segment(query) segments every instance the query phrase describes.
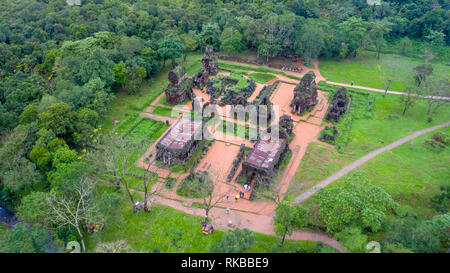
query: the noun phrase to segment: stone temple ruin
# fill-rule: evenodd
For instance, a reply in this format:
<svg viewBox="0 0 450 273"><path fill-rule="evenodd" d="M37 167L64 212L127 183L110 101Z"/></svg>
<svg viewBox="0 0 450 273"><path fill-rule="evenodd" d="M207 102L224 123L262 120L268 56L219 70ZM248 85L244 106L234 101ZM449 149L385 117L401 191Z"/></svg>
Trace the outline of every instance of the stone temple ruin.
<svg viewBox="0 0 450 273"><path fill-rule="evenodd" d="M161 139L156 146L156 159L170 166L175 162L179 162L182 163L188 159L196 149L202 138L202 121L183 117L181 117Z"/></svg>
<svg viewBox="0 0 450 273"><path fill-rule="evenodd" d="M240 176L246 177L245 178L248 184L255 178L255 188L260 184L269 187L277 170L282 162L285 154L289 149L289 137L292 133L293 121L289 116L283 117L278 124L280 131L280 135L278 138L273 136L268 132L266 132L261 136L242 164L242 170Z"/></svg>
<svg viewBox="0 0 450 273"><path fill-rule="evenodd" d="M255 185L260 184L267 186L269 186L272 180L276 170L282 161L282 158L288 148L287 141L286 139L272 137L267 133L260 138L248 154L246 159L242 164L242 168L241 175L243 175L249 183L255 178Z"/></svg>
<svg viewBox="0 0 450 273"><path fill-rule="evenodd" d="M214 103L216 99L222 95L221 100L220 98L219 106L230 105L247 105L247 100L252 94L256 88L256 84L253 80L247 79L239 75L232 74L227 76L223 75L214 78L208 82L207 86L206 93L211 95L211 103Z"/></svg>
<svg viewBox="0 0 450 273"><path fill-rule="evenodd" d="M213 50L213 47L208 45L209 46L206 46L205 52L202 61L202 70L196 74L192 78L194 86L201 88L208 82L210 74L211 75L216 75L218 72L218 58L215 54Z"/></svg>
<svg viewBox="0 0 450 273"><path fill-rule="evenodd" d="M345 113L349 100L349 96L346 88L342 87L337 90L333 97L332 102L332 106L329 110L326 116L326 119L332 121L338 122L341 115Z"/></svg>
<svg viewBox="0 0 450 273"><path fill-rule="evenodd" d="M301 114L310 109L317 104L317 86L315 82L315 75L313 71L308 71L303 77L300 81L298 85L294 89L294 97L291 103L291 107L293 108L292 112L295 113Z"/></svg>
<svg viewBox="0 0 450 273"><path fill-rule="evenodd" d="M169 82L168 86L164 89L166 97L167 102L174 105L183 103L187 98L193 99L194 95L192 88L193 83L192 79L188 77L186 73L186 69L182 66L177 66L176 68L169 72L168 76Z"/></svg>
<svg viewBox="0 0 450 273"><path fill-rule="evenodd" d="M290 115L285 115L287 114L280 116L279 129L280 138L285 138L287 139L292 135L294 126L293 124L293 120Z"/></svg>

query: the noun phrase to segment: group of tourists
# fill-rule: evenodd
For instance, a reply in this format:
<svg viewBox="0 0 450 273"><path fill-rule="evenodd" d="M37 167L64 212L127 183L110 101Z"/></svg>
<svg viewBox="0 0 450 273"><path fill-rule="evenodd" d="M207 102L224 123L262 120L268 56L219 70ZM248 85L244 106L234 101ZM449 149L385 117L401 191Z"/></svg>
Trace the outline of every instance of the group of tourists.
<svg viewBox="0 0 450 273"><path fill-rule="evenodd" d="M204 220L202 223L202 233L206 235L212 234L213 230L214 232L214 227L212 225L208 225Z"/></svg>

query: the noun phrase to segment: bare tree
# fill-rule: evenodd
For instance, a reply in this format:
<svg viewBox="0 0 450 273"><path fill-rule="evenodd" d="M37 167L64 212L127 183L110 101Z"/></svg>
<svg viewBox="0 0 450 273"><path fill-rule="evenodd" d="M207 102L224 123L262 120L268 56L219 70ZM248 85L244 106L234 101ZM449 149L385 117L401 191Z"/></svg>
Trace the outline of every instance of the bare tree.
<svg viewBox="0 0 450 273"><path fill-rule="evenodd" d="M134 214L137 210L137 203L134 197L134 193L130 187L130 173L132 168L134 168L137 158L144 153L145 149L148 145L145 142L133 143L127 140L125 136L116 133L112 133L102 137L99 142L95 147L93 151L88 153L85 159L96 167L96 177L100 179L112 179L115 186L120 189L122 184L123 185L130 200L131 201Z"/></svg>
<svg viewBox="0 0 450 273"><path fill-rule="evenodd" d="M380 60L378 65L377 67L383 79L383 83L385 88L385 92L383 93L383 97L385 97L392 83L398 79L398 73L401 68L400 63L397 59L395 59L388 61L384 61Z"/></svg>
<svg viewBox="0 0 450 273"><path fill-rule="evenodd" d="M404 95L399 96L399 99L402 104L403 104L403 108L402 115L404 116L408 110L414 106L418 99L419 101L420 97L421 99L420 94L421 89L414 86L410 86L406 88L405 91L406 94Z"/></svg>
<svg viewBox="0 0 450 273"><path fill-rule="evenodd" d="M154 172L150 170L151 165L150 163L144 168L144 172L142 177L141 178L142 182L142 186L144 193L144 211L149 212L151 207L152 207L152 203L153 197L157 195L161 192L162 186L155 183L153 182L157 182L158 176L157 172L156 171Z"/></svg>
<svg viewBox="0 0 450 273"><path fill-rule="evenodd" d="M66 194L53 193L49 196L48 200L50 208L50 219L59 227L68 225L75 228L81 241L82 249L85 253L86 249L82 229L83 225L97 220L98 211L93 199L93 192L95 185L92 181L90 181L84 176L74 188L74 193L69 196Z"/></svg>
<svg viewBox="0 0 450 273"><path fill-rule="evenodd" d="M126 176L129 171L134 165L136 158L136 154L143 152L144 145L142 143L134 144L127 140L125 136L117 133L112 133L102 136L92 150L87 153L85 157L85 160L95 167L97 179L112 179L112 183L119 189L121 188L121 184L127 179Z"/></svg>
<svg viewBox="0 0 450 273"><path fill-rule="evenodd" d="M210 184L206 181L206 186L202 187L203 205L205 212L205 221L207 221L209 216L209 212L221 202L233 191L229 190L227 192L221 193L217 191L214 191L215 184L222 183L226 178L226 173L221 169L215 172L210 174L214 177ZM207 177L206 179L212 179Z"/></svg>
<svg viewBox="0 0 450 273"><path fill-rule="evenodd" d="M420 87L427 101L428 106L427 109L427 114L430 115L436 112L440 106L450 101L442 99L445 97L450 97L450 84L449 79L441 79L436 77L432 77L423 82Z"/></svg>

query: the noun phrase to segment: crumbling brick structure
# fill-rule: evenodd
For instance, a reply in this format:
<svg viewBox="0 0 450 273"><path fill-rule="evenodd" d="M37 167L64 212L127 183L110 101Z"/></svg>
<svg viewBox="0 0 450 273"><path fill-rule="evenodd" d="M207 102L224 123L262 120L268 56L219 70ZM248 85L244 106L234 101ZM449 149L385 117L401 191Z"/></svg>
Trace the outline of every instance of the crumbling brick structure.
<svg viewBox="0 0 450 273"><path fill-rule="evenodd" d="M246 183L250 183L255 178L255 186L262 185L269 187L278 168L282 161L284 155L288 149L288 140L283 138L276 138L267 133L259 139L247 156L242 165L241 175L245 178Z"/></svg>
<svg viewBox="0 0 450 273"><path fill-rule="evenodd" d="M346 88L342 87L337 90L333 97L332 102L332 106L329 110L326 116L326 119L329 120L333 121L338 122L341 115L343 115L346 111L347 106L349 101L349 96Z"/></svg>
<svg viewBox="0 0 450 273"><path fill-rule="evenodd" d="M271 122L271 120L273 115L273 111L272 102L270 101L270 97L278 85L280 81L276 81L271 85L265 85L258 95L252 103L257 107L258 116L258 120L257 122L259 125L259 118L262 118L266 120L268 126Z"/></svg>
<svg viewBox="0 0 450 273"><path fill-rule="evenodd" d="M202 61L202 70L193 76L192 81L193 79L193 84L199 88L203 88L204 85L208 82L210 74L211 75L216 75L218 72L218 58L215 54L213 50L213 47L208 45L209 46L206 46L204 55Z"/></svg>
<svg viewBox="0 0 450 273"><path fill-rule="evenodd" d="M197 147L202 138L202 121L183 117L179 119L161 139L156 146L156 159L170 166L175 162L183 163L190 157Z"/></svg>
<svg viewBox="0 0 450 273"><path fill-rule="evenodd" d="M286 115L284 115L280 117L279 126L279 130L280 138L284 138L289 139L289 138L293 133L294 124L293 126L293 120L291 117L291 116L284 114Z"/></svg>
<svg viewBox="0 0 450 273"><path fill-rule="evenodd" d="M177 66L176 68L169 72L168 76L169 82L168 86L164 89L166 97L167 102L174 105L183 103L187 98L192 99L194 98L194 94L192 88L193 83L191 78L187 77L186 70L183 66Z"/></svg>
<svg viewBox="0 0 450 273"><path fill-rule="evenodd" d="M207 83L206 93L211 95L210 100L212 104L215 100L223 94L220 100L219 104L220 106L229 105L247 105L247 100L252 94L256 88L255 82L251 80L238 75L231 74L227 76L223 75L216 77Z"/></svg>
<svg viewBox="0 0 450 273"><path fill-rule="evenodd" d="M298 84L294 89L294 97L291 103L291 107L293 108L292 112L295 113L301 114L306 111L310 109L317 104L317 86L315 82L315 75L313 71L309 71L309 72L305 74Z"/></svg>
<svg viewBox="0 0 450 273"><path fill-rule="evenodd" d="M321 133L320 140L327 143L334 144L336 140L337 134L338 136L338 131L336 126L325 126Z"/></svg>

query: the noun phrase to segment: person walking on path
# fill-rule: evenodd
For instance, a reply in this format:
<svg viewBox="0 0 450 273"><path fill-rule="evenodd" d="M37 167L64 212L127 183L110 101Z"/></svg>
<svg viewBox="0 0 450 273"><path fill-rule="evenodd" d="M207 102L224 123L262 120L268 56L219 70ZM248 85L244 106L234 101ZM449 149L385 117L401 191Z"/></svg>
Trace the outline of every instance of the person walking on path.
<svg viewBox="0 0 450 273"><path fill-rule="evenodd" d="M227 208L226 211L227 215L231 214L230 213L230 208Z"/></svg>

